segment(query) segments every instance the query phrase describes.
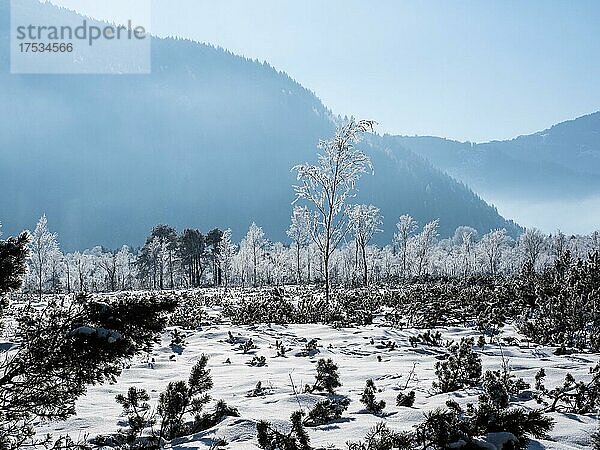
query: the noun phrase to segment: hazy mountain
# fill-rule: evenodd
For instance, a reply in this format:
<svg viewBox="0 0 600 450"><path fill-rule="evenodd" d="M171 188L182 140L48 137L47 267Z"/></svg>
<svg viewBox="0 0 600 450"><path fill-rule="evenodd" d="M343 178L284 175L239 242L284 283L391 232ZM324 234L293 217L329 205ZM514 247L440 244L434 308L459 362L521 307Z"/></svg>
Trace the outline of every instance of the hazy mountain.
<svg viewBox="0 0 600 450"><path fill-rule="evenodd" d="M517 195L521 198L540 199L579 199L597 195L600 191L600 111L582 117L555 125L546 130L509 140L478 144L464 143L433 137L396 137L398 144L417 153L431 161L434 165L466 183L478 192L485 193L493 192L496 196Z"/></svg>
<svg viewBox="0 0 600 450"><path fill-rule="evenodd" d="M253 220L264 227L269 238L284 240L293 198L291 167L296 163L316 160L316 143L334 130L331 113L314 94L269 65L242 58L220 49L183 40L155 39L152 44L152 75L10 75L8 68L8 1L0 0L0 121L2 128L0 135L0 218L8 234L32 227L43 212L66 250L101 244L112 248L125 243L140 245L151 226L162 221L178 227L191 226L207 231L210 227L231 227L238 239ZM467 188L436 169L395 138L371 136L367 142L377 175L361 180L358 201L371 202L381 208L386 220L382 240L390 240L398 215L411 213L422 222L440 217L442 234L450 234L457 225L470 224L485 232L491 228L506 227L513 233L519 229Z"/></svg>

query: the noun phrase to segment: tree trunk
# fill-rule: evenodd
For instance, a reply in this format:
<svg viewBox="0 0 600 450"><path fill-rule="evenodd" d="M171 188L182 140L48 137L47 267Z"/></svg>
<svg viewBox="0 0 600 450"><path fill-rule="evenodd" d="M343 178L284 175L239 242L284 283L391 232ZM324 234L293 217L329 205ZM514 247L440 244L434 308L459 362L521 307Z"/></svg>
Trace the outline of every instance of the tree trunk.
<svg viewBox="0 0 600 450"><path fill-rule="evenodd" d="M368 273L366 255L366 246L362 244L362 250L363 268L364 272L363 273L363 280L364 286L367 286L368 282Z"/></svg>
<svg viewBox="0 0 600 450"><path fill-rule="evenodd" d="M329 305L330 295L330 290L329 269L329 257L327 254L324 258L324 271L325 285L326 301Z"/></svg>
<svg viewBox="0 0 600 450"><path fill-rule="evenodd" d="M301 250L299 241L298 243L297 241L297 283L300 284L301 284L301 280L300 261L300 250Z"/></svg>

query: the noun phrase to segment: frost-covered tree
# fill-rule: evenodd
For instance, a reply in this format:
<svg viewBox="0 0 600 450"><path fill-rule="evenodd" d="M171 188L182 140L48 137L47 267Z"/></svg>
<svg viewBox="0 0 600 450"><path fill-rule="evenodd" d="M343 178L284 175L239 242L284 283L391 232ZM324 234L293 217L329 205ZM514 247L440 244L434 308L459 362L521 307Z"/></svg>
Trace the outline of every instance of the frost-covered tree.
<svg viewBox="0 0 600 450"><path fill-rule="evenodd" d="M34 231L31 235L30 244L30 254L29 261L32 272L35 277L36 285L40 298L43 292L44 282L51 276L52 261L59 249L57 241L57 234L49 231L48 226L47 219L44 213L39 220Z"/></svg>
<svg viewBox="0 0 600 450"><path fill-rule="evenodd" d="M308 242L310 231L310 214L307 207L303 207L296 205L293 209L290 226L287 231L287 234L292 240L296 249L296 280L299 285L302 282L300 256L301 250Z"/></svg>
<svg viewBox="0 0 600 450"><path fill-rule="evenodd" d="M165 283L165 278L167 278L170 288L174 289L174 278L177 244L178 240L176 231L173 227L163 224L159 224L153 228L140 252L137 262L139 271L138 276L150 282L152 288L164 289Z"/></svg>
<svg viewBox="0 0 600 450"><path fill-rule="evenodd" d="M297 179L300 183L294 187L296 195L295 202L302 201L307 203L313 211L311 231L311 238L316 244L322 258L325 283L326 297L329 301L330 283L330 276L329 272L331 256L344 237L347 231L347 219L345 213L345 206L347 198L352 195L357 181L372 167L370 158L356 146L360 141L363 133L373 131L374 121L364 120L357 121L352 119L338 127L332 139L319 142L318 164L302 164L292 167L297 173Z"/></svg>
<svg viewBox="0 0 600 450"><path fill-rule="evenodd" d="M91 278L94 268L93 257L89 254L85 252L82 253L76 252L67 256L67 257L72 260L72 264L75 269L75 275L79 293L80 292L87 292L88 288L89 280Z"/></svg>
<svg viewBox="0 0 600 450"><path fill-rule="evenodd" d="M258 277L258 269L260 261L262 257L263 251L267 241L265 239L263 230L253 222L250 226L246 235L242 241L241 245L249 254L251 258L252 276L253 285L257 287Z"/></svg>
<svg viewBox="0 0 600 450"><path fill-rule="evenodd" d="M562 259L564 255L568 248L568 244L567 239L565 235L561 230L557 230L556 234L550 237L550 250L552 254L553 259L556 260Z"/></svg>
<svg viewBox="0 0 600 450"><path fill-rule="evenodd" d="M383 231L379 228L383 222L383 218L378 207L371 205L366 205L360 204L348 208L347 213L349 221L349 227L354 237L357 248L361 255L362 275L364 285L368 285L368 272L366 248L369 243L376 232Z"/></svg>
<svg viewBox="0 0 600 450"><path fill-rule="evenodd" d="M532 270L535 270L536 263L538 262L539 258L545 247L546 243L546 237L538 228L528 228L519 238L518 246L526 262Z"/></svg>
<svg viewBox="0 0 600 450"><path fill-rule="evenodd" d="M417 276L421 276L423 274L428 262L429 255L436 242L438 235L439 220L437 219L426 224L418 235L414 236L412 240L414 243L417 262Z"/></svg>
<svg viewBox="0 0 600 450"><path fill-rule="evenodd" d="M117 286L117 253L112 251L103 251L98 259L99 265L101 269L105 272L106 280L106 288L112 292L116 290Z"/></svg>
<svg viewBox="0 0 600 450"><path fill-rule="evenodd" d="M496 229L491 231L483 236L480 242L480 246L482 250L486 263L487 271L494 276L497 272L500 259L507 245L510 243L511 239L507 234L506 229Z"/></svg>
<svg viewBox="0 0 600 450"><path fill-rule="evenodd" d="M135 276L135 258L130 249L127 245L123 245L117 253L116 257L117 275L116 273L117 282L122 290L129 289L132 287L133 280Z"/></svg>
<svg viewBox="0 0 600 450"><path fill-rule="evenodd" d="M475 245L477 241L478 233L476 229L468 226L460 226L456 228L453 238L454 244L460 248L460 252L462 256L462 260L463 276L466 276L470 274L472 267L472 262Z"/></svg>
<svg viewBox="0 0 600 450"><path fill-rule="evenodd" d="M394 242L399 245L401 264L401 269L402 277L406 277L407 273L408 243L410 239L418 229L418 223L409 215L405 214L400 216L398 223L396 225L397 230L394 236Z"/></svg>
<svg viewBox="0 0 600 450"><path fill-rule="evenodd" d="M400 248L400 267L402 271L402 276L406 277L407 273L408 243L409 239L416 233L419 225L417 221L407 214L402 214L396 225L397 230L394 234L394 242L397 243Z"/></svg>
<svg viewBox="0 0 600 450"><path fill-rule="evenodd" d="M61 251L57 248L54 252L51 253L49 260L49 270L48 287L51 292L56 294L62 291L63 287L63 281L66 281L67 275L65 260L64 256Z"/></svg>
<svg viewBox="0 0 600 450"><path fill-rule="evenodd" d="M232 267L233 267L236 250L236 245L232 241L232 232L229 228L224 231L220 244L220 249L219 253L220 263L223 273L225 288L229 285Z"/></svg>
<svg viewBox="0 0 600 450"><path fill-rule="evenodd" d="M277 242L271 245L269 253L269 261L270 265L271 279L276 285L280 285L284 280L289 267L287 263L290 258L289 250L283 243Z"/></svg>

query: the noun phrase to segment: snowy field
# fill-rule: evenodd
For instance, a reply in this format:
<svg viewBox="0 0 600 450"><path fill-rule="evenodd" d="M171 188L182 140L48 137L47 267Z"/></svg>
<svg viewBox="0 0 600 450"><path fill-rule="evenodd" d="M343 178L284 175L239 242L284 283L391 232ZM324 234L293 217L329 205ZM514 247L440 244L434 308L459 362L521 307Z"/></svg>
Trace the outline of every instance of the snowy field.
<svg viewBox="0 0 600 450"><path fill-rule="evenodd" d="M202 353L209 355L209 365L214 383L211 406L217 399L224 399L228 405L238 408L241 417L229 417L216 426L201 433L176 440L171 444L172 448L210 448L216 439L223 438L231 449L257 449L256 422L264 418L283 430L288 426L290 413L299 409L309 410L322 396L302 393L302 386L314 382L315 366L319 358L331 358L338 365L342 386L337 392L350 398L350 406L341 419L324 426L307 428L313 448L346 449L346 442L362 440L369 429L384 420L392 430L408 430L423 420L423 413L445 405L449 398L463 405L476 402L481 389L473 388L446 394L435 394L431 384L435 380L434 365L446 352L444 347L420 345L412 347L408 339L423 331L411 329L400 330L384 326L382 318L378 316L373 325L338 329L324 325L277 325L233 326L225 322L192 331L184 329L186 343L180 355L171 348L171 328L163 333L160 345L156 346L151 355L137 356L114 385L93 386L77 404L77 415L64 422L45 424L39 428L40 433L69 434L75 437L109 434L126 427L126 419L114 399L117 394L125 394L129 387L145 388L151 396L151 405L155 407L159 395L170 381L187 379L191 368ZM545 386L553 387L561 384L568 371L578 379L589 379L589 369L598 362L598 355L582 353L562 356L554 356L554 348L530 345L508 325L496 340L505 344L486 344L482 349L475 347L482 359L484 370L501 368L503 357L508 360L513 374L534 386L534 375L543 366L547 375ZM585 449L590 447L590 436L597 427L597 416L556 413L549 413L557 421L547 440L532 440L529 449ZM385 400L387 406L379 417L367 412L359 399L368 378L373 378L379 391L377 398ZM471 336L477 340L479 334L475 329L459 328L438 328L445 340ZM403 390L417 392L414 407L396 407L396 396ZM318 351L308 355L301 350L313 338L318 340ZM258 348L246 353L238 348L250 337ZM266 356L266 367L250 366L253 356ZM539 407L534 399L513 403L526 408ZM288 350L283 357L277 356L276 341L281 341ZM259 381L265 389L264 395L249 396ZM219 316L219 307L213 307L210 316ZM390 349L390 342L396 342L395 348Z"/></svg>

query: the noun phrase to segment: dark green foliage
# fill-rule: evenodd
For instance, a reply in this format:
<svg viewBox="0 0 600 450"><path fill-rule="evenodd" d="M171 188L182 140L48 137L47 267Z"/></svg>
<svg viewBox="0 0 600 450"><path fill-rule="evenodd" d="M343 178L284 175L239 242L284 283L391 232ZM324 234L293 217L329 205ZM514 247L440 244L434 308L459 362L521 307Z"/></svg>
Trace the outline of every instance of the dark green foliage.
<svg viewBox="0 0 600 450"><path fill-rule="evenodd" d="M23 233L17 237L11 237L6 240L0 240L0 298L8 292L17 290L21 287L27 268L27 263L29 235L27 233Z"/></svg>
<svg viewBox="0 0 600 450"><path fill-rule="evenodd" d="M425 414L425 420L415 428L415 439L422 448L441 449L446 449L452 444L462 439L466 441L471 433L470 426L466 421L461 420L456 411L452 409L437 409Z"/></svg>
<svg viewBox="0 0 600 450"><path fill-rule="evenodd" d="M171 337L171 341L170 346L172 350L176 353L181 354L186 344L185 338L187 336L176 328L170 331Z"/></svg>
<svg viewBox="0 0 600 450"><path fill-rule="evenodd" d="M247 341L240 345L239 350L240 350L245 354L250 352L258 348L254 343L253 339L249 338Z"/></svg>
<svg viewBox="0 0 600 450"><path fill-rule="evenodd" d="M385 423L380 422L371 429L367 434L364 442L348 443L348 450L408 450L414 448L413 443L414 441L411 433L405 432L400 433L390 430Z"/></svg>
<svg viewBox="0 0 600 450"><path fill-rule="evenodd" d="M523 391L530 388L530 385L521 378L516 378L511 372L507 360L503 360L503 365L502 370L492 371L486 371L483 378L483 386L484 390L494 403L498 404L502 407L507 407L511 396L519 397Z"/></svg>
<svg viewBox="0 0 600 450"><path fill-rule="evenodd" d="M366 410L374 414L380 414L386 406L385 400L377 401L376 396L377 390L373 380L372 379L368 379L360 400L365 406Z"/></svg>
<svg viewBox="0 0 600 450"><path fill-rule="evenodd" d="M237 408L231 407L226 404L224 400L219 400L215 405L214 411L211 413L204 413L201 417L196 419L194 426L194 431L198 431L207 429L213 427L219 423L227 417L239 417L239 413Z"/></svg>
<svg viewBox="0 0 600 450"><path fill-rule="evenodd" d="M329 357L328 359L320 358L317 363L315 382L312 387L307 385L305 390L308 392L321 391L327 392L329 394L334 394L336 389L342 385L339 379L338 367Z"/></svg>
<svg viewBox="0 0 600 450"><path fill-rule="evenodd" d="M317 349L318 343L317 339L313 339L315 338L311 339L305 344L304 350L309 354L315 352Z"/></svg>
<svg viewBox="0 0 600 450"><path fill-rule="evenodd" d="M473 338L462 338L460 343L453 342L448 348L449 353L447 357L444 361L437 362L435 366L435 371L438 381L433 383L433 387L440 392L444 393L462 389L465 387L477 385L481 377L482 372L481 359L473 350L474 341Z"/></svg>
<svg viewBox="0 0 600 450"><path fill-rule="evenodd" d="M592 450L600 450L600 429L593 433L593 435L591 437Z"/></svg>
<svg viewBox="0 0 600 450"><path fill-rule="evenodd" d="M108 381L114 382L129 359L135 354L151 349L166 321L166 313L172 311L176 305L174 300L143 296L119 296L108 303L95 301L86 296L80 296L72 302L51 299L42 311L29 306L23 307L16 318L19 349L0 362L0 396L2 403L0 410L0 446L11 448L29 440L33 435L33 424L36 419L57 420L65 419L75 413L75 400L85 392L87 385Z"/></svg>
<svg viewBox="0 0 600 450"><path fill-rule="evenodd" d="M250 362L249 361L249 365L257 367L262 367L267 365L265 356L254 356Z"/></svg>
<svg viewBox="0 0 600 450"><path fill-rule="evenodd" d="M441 333L442 332L438 331L434 333L429 330L423 333L420 333L416 336L409 337L409 341L412 347L416 348L418 344L421 344L429 346L434 346L438 347L443 344L442 339Z"/></svg>
<svg viewBox="0 0 600 450"><path fill-rule="evenodd" d="M591 349L597 351L600 347L600 252L595 252L589 255L587 259L574 261L569 252L567 251L540 274L522 274L518 283L520 288L517 292L523 303L527 305L527 309L520 322L520 331L533 341L541 344L552 345L565 348Z"/></svg>
<svg viewBox="0 0 600 450"><path fill-rule="evenodd" d="M484 348L486 344L485 336L483 335L482 335L478 337L477 345L480 349L484 349Z"/></svg>
<svg viewBox="0 0 600 450"><path fill-rule="evenodd" d="M408 407L412 407L414 403L415 399L415 391L411 391L407 394L403 394L405 393L400 392L396 398L396 404L397 406Z"/></svg>
<svg viewBox="0 0 600 450"><path fill-rule="evenodd" d="M433 328L443 326L454 325L461 326L469 322L476 322L482 331L501 326L506 317L515 317L522 309L520 304L514 300L514 288L510 282L500 277L479 277L466 279L443 278L439 279L418 279L396 291L392 291L383 302L394 310L385 315L391 325L403 327L408 326L418 328Z"/></svg>
<svg viewBox="0 0 600 450"><path fill-rule="evenodd" d="M154 421L150 414L150 406L147 402L149 401L150 397L145 389L138 389L134 387L130 387L126 395L118 394L115 399L123 408L124 414L127 416L129 427L127 431L127 441L130 443L134 442L140 435L144 429L153 425Z"/></svg>
<svg viewBox="0 0 600 450"><path fill-rule="evenodd" d="M193 366L188 380L171 382L167 386L166 390L160 394L155 416L150 414L150 408L148 404L149 396L144 389L130 388L126 396L117 394L116 401L123 406L124 411L127 416L130 428L125 436L120 432L113 435L95 438L94 443L100 446L108 446L121 448L155 450L163 446L166 441L210 428L216 425L228 416L239 417L237 409L228 406L223 400L219 400L211 413L204 413L203 409L210 399L208 392L212 387L210 371L207 367L208 357L202 355L198 362ZM158 430L153 430L149 436L142 436L143 430L155 424L156 418L160 419Z"/></svg>
<svg viewBox="0 0 600 450"><path fill-rule="evenodd" d="M206 238L198 229L185 229L178 238L177 252L188 281L189 286L193 287L197 287L201 285L202 275L205 269L206 247Z"/></svg>
<svg viewBox="0 0 600 450"><path fill-rule="evenodd" d="M210 374L210 369L207 369L208 357L204 354L194 366L187 382L183 381L170 382L165 392L161 393L157 410L158 415L161 420L159 436L168 440L188 434L193 429L187 421L187 416L191 415L197 423L202 419L202 411L204 407L210 400L208 392L212 387L213 383Z"/></svg>
<svg viewBox="0 0 600 450"><path fill-rule="evenodd" d="M292 298L284 296L280 290L272 290L249 293L242 298L235 298L227 299L223 304L223 315L229 318L233 324L240 325L263 323L287 324L292 323L326 323L338 327L345 327L371 324L373 319L374 313L378 311L381 305L381 296L376 292L358 289L352 291L346 290L332 291L330 303L320 296L308 291L296 302Z"/></svg>
<svg viewBox="0 0 600 450"><path fill-rule="evenodd" d="M304 427L302 419L304 413L301 411L296 411L290 416L291 426L291 431L285 434L273 428L269 422L265 421L261 421L257 423L257 430L258 446L266 450L311 450L309 437Z"/></svg>
<svg viewBox="0 0 600 450"><path fill-rule="evenodd" d="M341 398L326 399L318 402L309 412L304 422L305 425L309 427L324 425L340 418L349 405L350 401L348 398L343 397Z"/></svg>
<svg viewBox="0 0 600 450"><path fill-rule="evenodd" d="M454 402L449 402L447 409L438 409L426 414L426 420L415 428L415 441L420 448L440 449L446 449L454 445L461 440L465 442L464 446L459 448L471 449L482 448L474 439L487 433L500 432L509 432L517 439L513 443L514 447L523 450L527 448L530 437L543 438L553 428L554 420L543 415L542 411L538 410L527 411L519 408L510 408L500 407L498 403L494 403L490 400L494 395L490 392L486 392L480 399L478 407L468 406L465 412Z"/></svg>
<svg viewBox="0 0 600 450"><path fill-rule="evenodd" d="M286 354L289 349L290 348L285 347L285 346L282 341L278 341L277 350L277 357L286 357Z"/></svg>
<svg viewBox="0 0 600 450"><path fill-rule="evenodd" d="M177 307L169 317L168 326L178 327L185 330L195 330L200 328L202 324L208 321L209 317L205 313L204 309L205 305L204 297L196 293L196 291L190 293L186 291L178 292L179 302Z"/></svg>
<svg viewBox="0 0 600 450"><path fill-rule="evenodd" d="M258 381L256 385L253 390L248 393L249 398L250 397L256 397L266 395L266 390L263 386L261 381Z"/></svg>
<svg viewBox="0 0 600 450"><path fill-rule="evenodd" d="M576 381L570 373L566 374L563 384L552 389L548 389L544 384L545 372L542 368L536 375L536 388L538 392L537 398L539 402L544 404L549 411L556 411L569 412L579 414L585 414L594 412L600 404L600 363L590 370L592 377L590 382Z"/></svg>

